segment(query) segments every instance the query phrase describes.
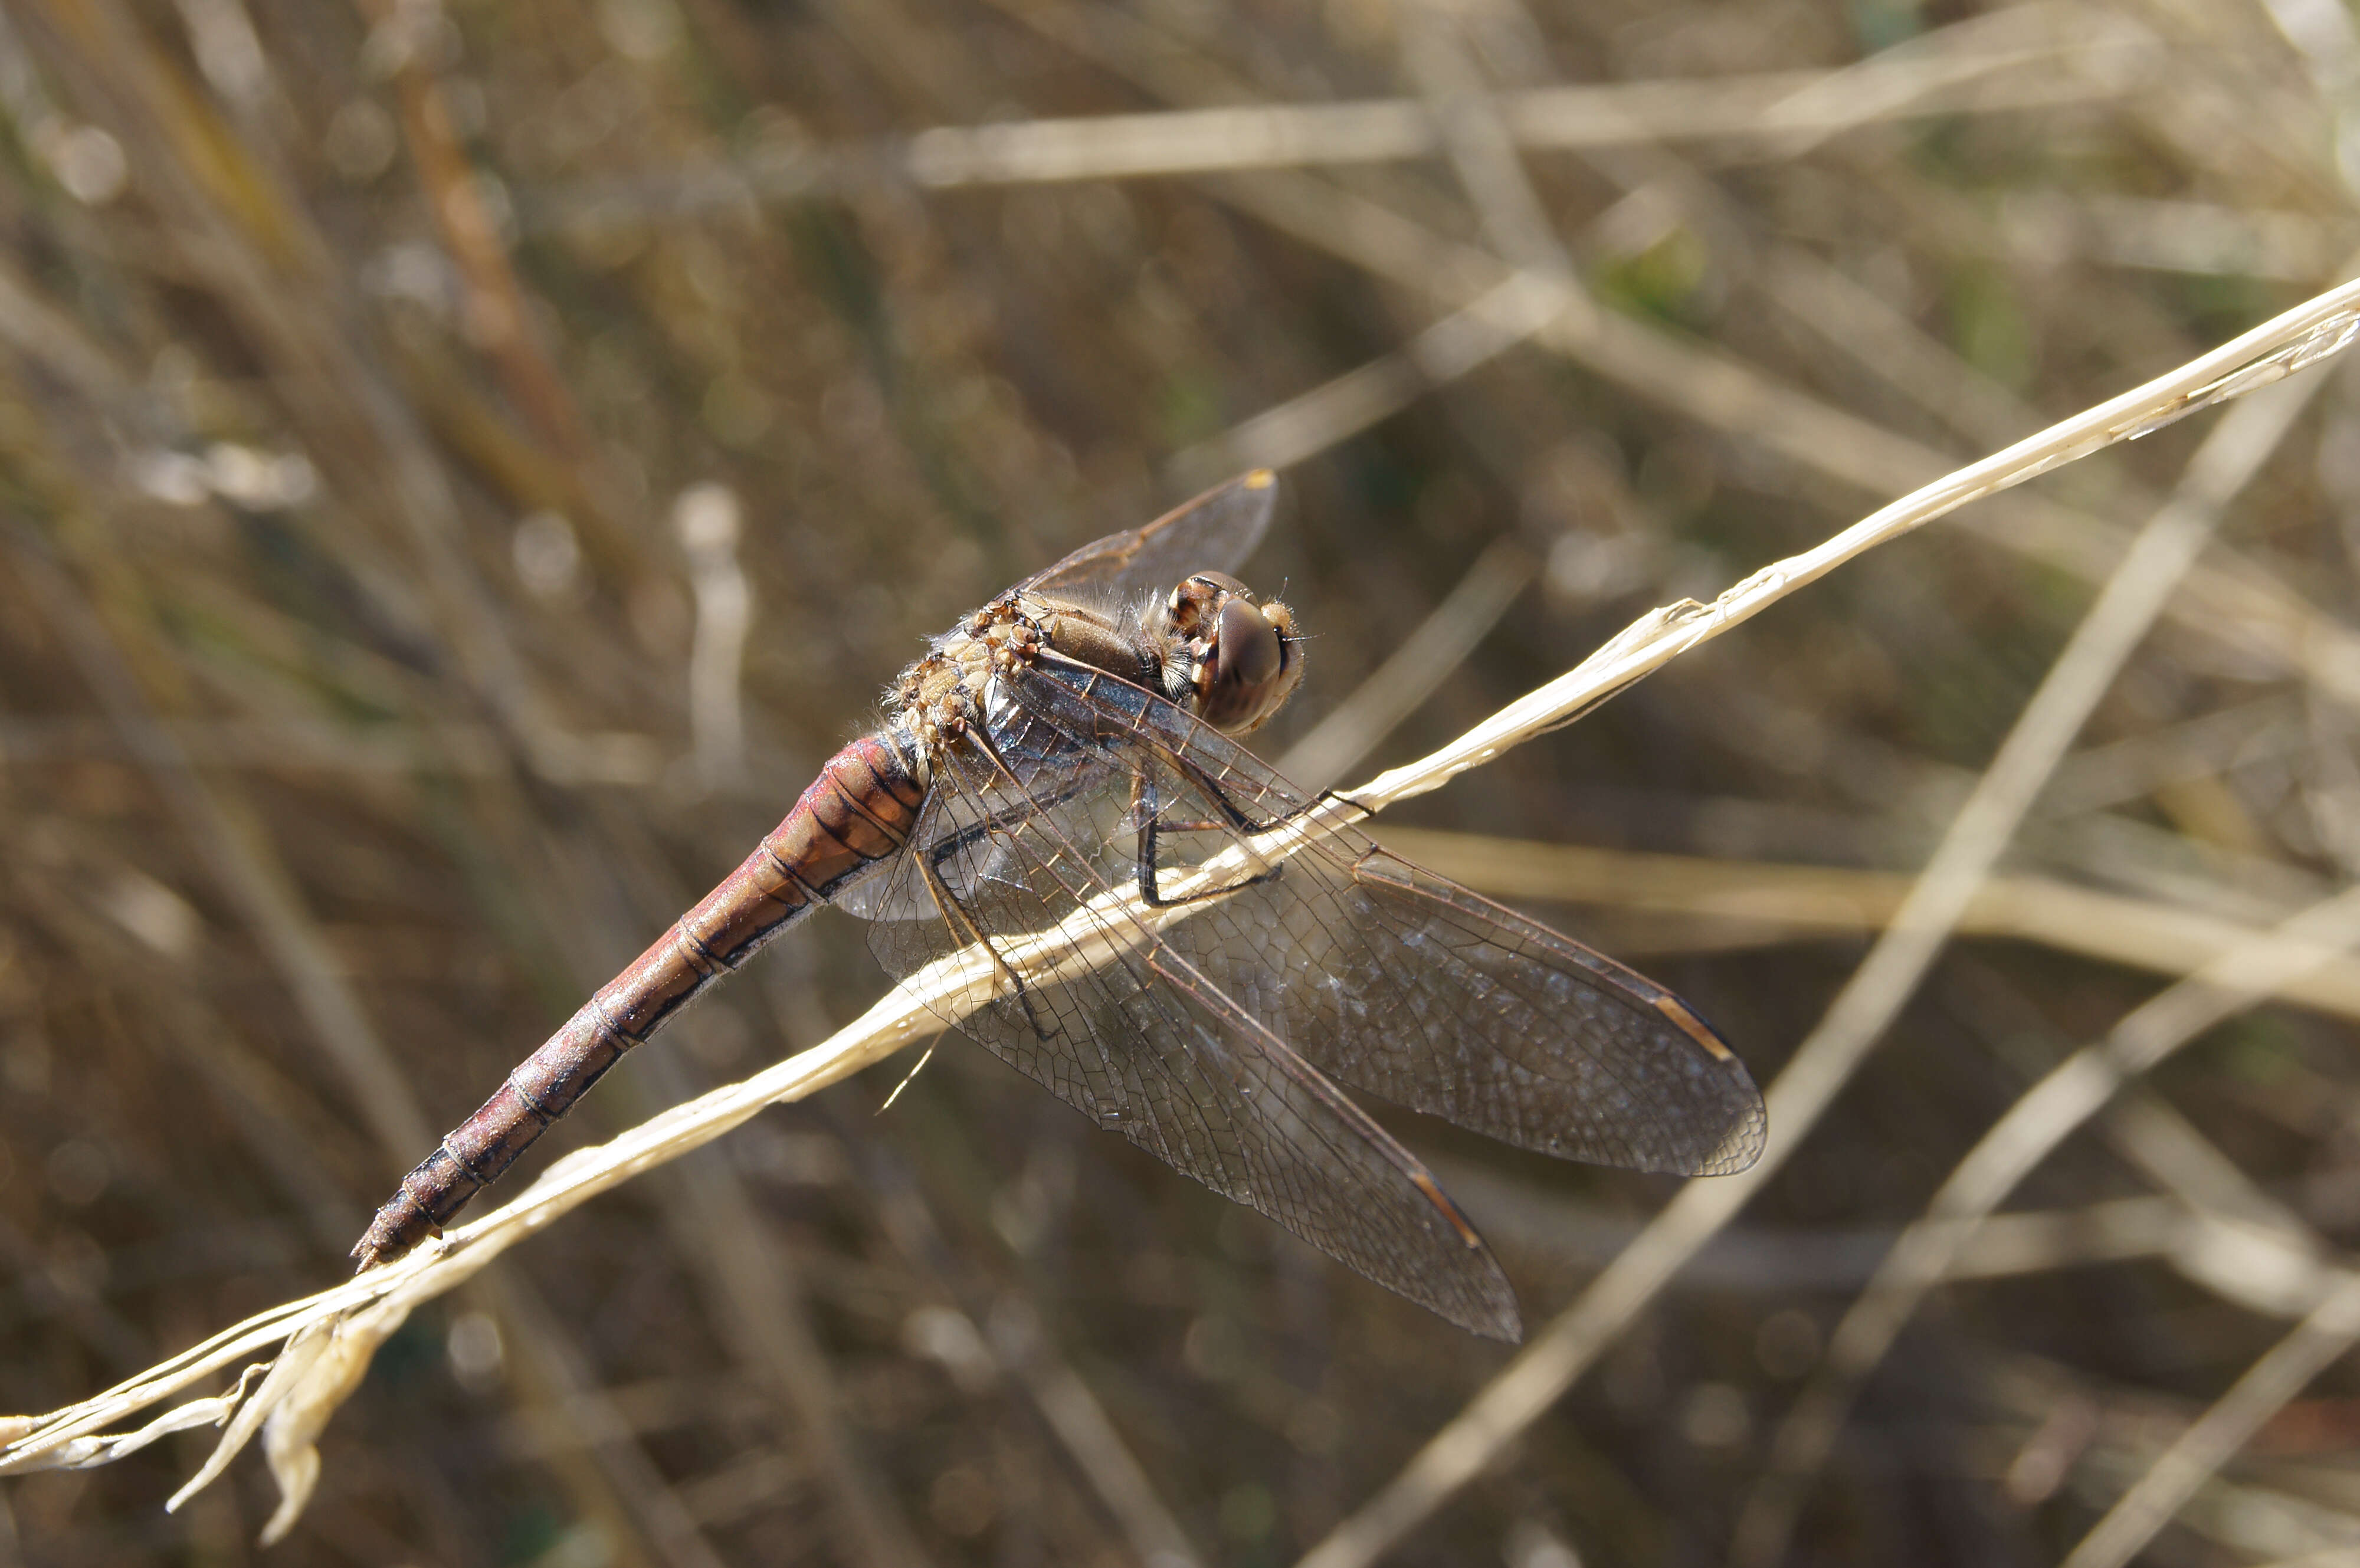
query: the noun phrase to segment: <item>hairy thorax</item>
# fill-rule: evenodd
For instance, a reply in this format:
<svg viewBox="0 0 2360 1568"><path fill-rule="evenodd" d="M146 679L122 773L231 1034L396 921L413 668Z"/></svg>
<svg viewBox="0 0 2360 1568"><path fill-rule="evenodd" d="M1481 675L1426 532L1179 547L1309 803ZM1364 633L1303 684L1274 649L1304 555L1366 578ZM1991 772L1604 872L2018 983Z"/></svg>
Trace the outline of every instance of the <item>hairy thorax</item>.
<svg viewBox="0 0 2360 1568"><path fill-rule="evenodd" d="M1135 625L1077 604L1011 592L978 609L950 631L935 638L931 652L904 670L895 685L892 700L900 724L929 748L980 722L992 677L1014 678L1036 660L1044 648L1141 684L1158 685L1158 659Z"/></svg>

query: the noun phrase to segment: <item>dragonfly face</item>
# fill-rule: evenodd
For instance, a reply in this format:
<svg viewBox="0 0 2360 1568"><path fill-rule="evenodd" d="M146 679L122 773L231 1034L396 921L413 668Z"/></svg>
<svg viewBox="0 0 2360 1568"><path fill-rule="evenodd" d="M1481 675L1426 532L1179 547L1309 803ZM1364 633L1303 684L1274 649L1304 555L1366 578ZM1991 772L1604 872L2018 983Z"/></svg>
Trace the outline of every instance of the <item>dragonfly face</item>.
<svg viewBox="0 0 2360 1568"><path fill-rule="evenodd" d="M1218 730L1235 735L1251 733L1275 713L1300 681L1304 665L1301 639L1295 635L1293 613L1281 602L1260 604L1241 582L1223 572L1197 572L1173 590L1160 612L1152 607L1145 614L1148 634L1160 654L1165 696Z"/></svg>

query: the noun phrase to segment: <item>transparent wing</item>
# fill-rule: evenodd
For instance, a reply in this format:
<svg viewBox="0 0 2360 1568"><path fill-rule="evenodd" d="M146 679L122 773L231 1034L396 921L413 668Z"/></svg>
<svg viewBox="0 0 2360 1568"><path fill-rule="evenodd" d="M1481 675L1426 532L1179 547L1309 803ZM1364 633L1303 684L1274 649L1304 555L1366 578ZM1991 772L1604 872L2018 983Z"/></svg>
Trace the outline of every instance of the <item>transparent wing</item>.
<svg viewBox="0 0 2360 1568"><path fill-rule="evenodd" d="M1710 1175L1746 1168L1760 1155L1766 1128L1761 1097L1747 1071L1705 1022L1671 993L1584 945L1404 860L1348 828L1304 847L1268 876L1252 852L1254 835L1305 813L1312 804L1241 746L1142 689L1083 666L1040 668L1009 684L1017 703L1070 744L1128 773L1164 827L1153 833L1153 884L1164 897L1188 891L1210 866L1242 887L1187 909L1161 929L1160 941L1196 974L1317 1068L1341 1083L1517 1146L1565 1158L1644 1170ZM1127 822L1100 873L1147 877Z"/></svg>
<svg viewBox="0 0 2360 1568"><path fill-rule="evenodd" d="M1070 594L1078 592L1120 599L1143 592L1165 592L1195 572L1207 570L1230 571L1244 561L1267 528L1279 493L1274 474L1258 469L1210 490L1142 527L1108 536L1078 550L1019 585L1020 590Z"/></svg>
<svg viewBox="0 0 2360 1568"><path fill-rule="evenodd" d="M996 759L975 745L946 748L912 844L889 875L901 886L880 907L938 909L940 919L881 920L870 929L871 950L897 977L977 942L991 946L1020 986L956 1026L1076 1108L1223 1195L1259 1210L1349 1267L1476 1333L1513 1340L1520 1332L1513 1292L1491 1254L1423 1166L1306 1061L1147 926L1110 908L1109 880L1120 884L1132 808L1131 776L1107 757L1042 734L1032 716L1016 712L994 730ZM1096 968L1055 962L1084 953L1100 961Z"/></svg>
<svg viewBox="0 0 2360 1568"><path fill-rule="evenodd" d="M990 835L991 818L976 797L956 793L927 803L912 831L909 847L831 897L832 907L868 922L943 920L942 901L915 866L915 857L925 853L933 877L957 902L967 902L983 885L1018 878L1011 845ZM1043 780L1039 801L1053 804L1103 785L1097 770L1068 769L1059 781ZM1069 750L1053 732L1043 729L1040 734ZM1035 809L1031 797L1020 803L1026 809Z"/></svg>

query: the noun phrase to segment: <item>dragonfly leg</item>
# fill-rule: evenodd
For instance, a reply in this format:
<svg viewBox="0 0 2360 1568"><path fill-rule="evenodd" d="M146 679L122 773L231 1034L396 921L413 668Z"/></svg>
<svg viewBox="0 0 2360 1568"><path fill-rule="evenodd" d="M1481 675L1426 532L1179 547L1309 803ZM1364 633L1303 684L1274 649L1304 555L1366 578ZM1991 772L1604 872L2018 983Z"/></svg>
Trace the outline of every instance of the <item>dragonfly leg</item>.
<svg viewBox="0 0 2360 1568"><path fill-rule="evenodd" d="M996 945L941 876L937 868L939 857L930 853L918 858L918 870L941 916L967 944L981 946L1004 983L1010 987L1035 1034L1045 1040L1052 1032L1043 1026L1028 986L1001 956Z"/></svg>
<svg viewBox="0 0 2360 1568"><path fill-rule="evenodd" d="M1028 795L1013 805L978 819L962 829L934 841L925 851L933 874L939 877L943 867L956 856L966 853L996 833L1018 827L1048 808L1064 803L1077 794L1087 786L1075 782L1056 794L1037 801Z"/></svg>
<svg viewBox="0 0 2360 1568"><path fill-rule="evenodd" d="M1175 756L1171 759L1184 771L1200 792L1222 813L1229 825L1242 833L1256 833L1270 832L1307 816L1321 807L1328 796L1307 800L1275 817L1260 820L1248 814L1200 765L1185 757Z"/></svg>
<svg viewBox="0 0 2360 1568"><path fill-rule="evenodd" d="M1132 823L1137 841L1136 880L1142 901L1151 908L1176 907L1227 896L1243 888L1276 878L1283 867L1275 866L1256 875L1187 895L1165 896L1160 891L1157 858L1158 836L1164 833L1215 832L1232 827L1243 832L1255 831L1241 812L1218 790L1212 791L1215 801L1231 822L1171 822L1161 817L1158 793L1151 776L1142 771L1133 774L1131 798ZM1196 775L1199 783L1207 783L1200 772Z"/></svg>

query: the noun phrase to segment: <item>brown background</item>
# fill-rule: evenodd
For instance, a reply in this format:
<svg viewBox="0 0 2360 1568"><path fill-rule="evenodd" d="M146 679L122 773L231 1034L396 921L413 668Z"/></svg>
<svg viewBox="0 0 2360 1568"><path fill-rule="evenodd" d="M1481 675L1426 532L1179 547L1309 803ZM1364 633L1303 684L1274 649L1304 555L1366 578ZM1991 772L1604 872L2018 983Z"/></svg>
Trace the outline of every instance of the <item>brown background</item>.
<svg viewBox="0 0 2360 1568"><path fill-rule="evenodd" d="M1410 7L1177 0L21 0L0 20L0 1406L32 1412L74 1400L274 1301L322 1288L394 1176L764 831L927 635L1020 573L1254 460L1286 463L1287 509L1248 577L1285 593L1314 637L1307 687L1261 749L1282 757L1478 569L1520 584L1397 730L1359 735L1353 778L1416 755L1555 673L1649 605L1713 593L1921 481L2169 367L2327 284L2359 235L2334 157L2341 46L2237 5L1986 13L1887 0ZM1158 1167L954 1039L886 1115L898 1061L585 1208L400 1332L328 1433L322 1493L274 1563L1135 1563L1166 1512L1206 1562L1288 1562L1380 1486L1506 1360ZM1765 1195L1568 1398L1399 1552L1426 1563L1720 1562L1777 1420L1886 1242L2031 1078L2203 954L2139 932L2190 914L2265 925L2344 879L2360 850L2350 714L2284 660L2193 614L2166 621L2116 682L2006 867L2110 894L2104 920L1956 943L1866 1071ZM1853 564L1564 733L1525 746L1384 823L1688 858L1520 887L1523 901L1691 997L1769 1082L1842 982L1893 896L1851 873L1915 869L2205 421L2043 481L2037 515L1990 506ZM2049 1563L2284 1326L2088 1207L2155 1191L2095 1133L2045 1163L2016 1202L2084 1218L2035 1269L1939 1291L1869 1384L1797 1537L1813 1562ZM2162 1103L2332 1244L2360 1225L2353 1035L2328 1002L2241 1017L2158 1076ZM995 143L912 134L1074 116L1376 100L1423 141L1404 150L1366 126L1291 168L944 184L944 158ZM825 1035L883 990L853 921L824 916L613 1078L524 1168ZM211 1443L195 1432L114 1468L0 1486L0 1555L44 1564L246 1562L272 1493L253 1458L174 1518L160 1506ZM1673 1184L1518 1156L1401 1117L1497 1245L1535 1324L1568 1301ZM2155 1562L2244 1563L2360 1534L2349 1379L2331 1372L2158 1540ZM2213 563L2348 617L2360 412L2335 386L2230 512ZM697 612L673 504L706 482L736 495L757 619L744 648L742 774L696 764L687 667ZM1513 266L1584 289L1622 332L1520 342L1453 376L1448 319ZM1885 49L1918 68L2023 51L1880 119L1861 80L1827 76L1807 99L1868 123L1820 129L1729 113L1764 71L1832 72ZM1500 139L1554 85L1671 82L1582 147ZM1109 1421L1147 1497L1092 1469L1075 1409ZM1688 893L1760 885L1744 920L1699 912ZM1417 850L1480 881L1467 839ZM1168 121L1138 143L1185 165Z"/></svg>

